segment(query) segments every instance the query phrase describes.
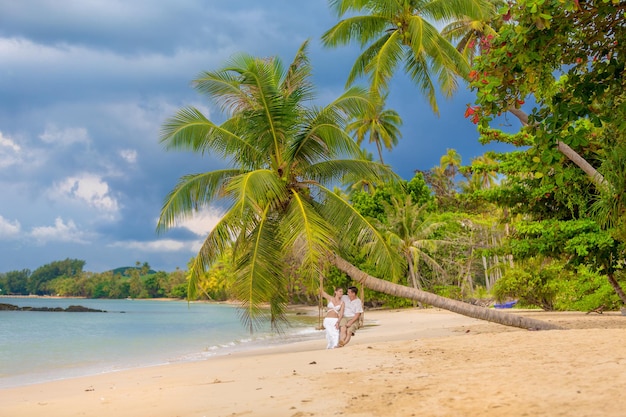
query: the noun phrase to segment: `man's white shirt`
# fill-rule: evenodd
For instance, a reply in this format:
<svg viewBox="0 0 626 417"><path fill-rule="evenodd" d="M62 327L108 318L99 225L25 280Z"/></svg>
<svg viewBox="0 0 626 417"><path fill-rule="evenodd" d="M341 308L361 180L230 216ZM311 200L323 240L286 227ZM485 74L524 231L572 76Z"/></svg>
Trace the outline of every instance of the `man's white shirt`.
<svg viewBox="0 0 626 417"><path fill-rule="evenodd" d="M350 318L354 317L358 313L363 313L363 309L361 300L357 296L354 300L350 300L349 295L342 295L342 301L345 304L343 317Z"/></svg>

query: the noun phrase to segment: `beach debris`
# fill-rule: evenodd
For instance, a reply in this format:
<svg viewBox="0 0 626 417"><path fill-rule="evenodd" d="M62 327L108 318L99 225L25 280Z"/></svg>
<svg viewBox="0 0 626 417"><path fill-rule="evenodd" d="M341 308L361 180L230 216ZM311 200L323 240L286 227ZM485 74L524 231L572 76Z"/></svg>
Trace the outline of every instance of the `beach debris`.
<svg viewBox="0 0 626 417"><path fill-rule="evenodd" d="M317 362L315 361L313 361L308 364L312 365L317 364Z"/></svg>
<svg viewBox="0 0 626 417"><path fill-rule="evenodd" d="M603 314L603 311L606 306L603 304L598 307L594 309L590 310L586 313L587 315L591 313Z"/></svg>

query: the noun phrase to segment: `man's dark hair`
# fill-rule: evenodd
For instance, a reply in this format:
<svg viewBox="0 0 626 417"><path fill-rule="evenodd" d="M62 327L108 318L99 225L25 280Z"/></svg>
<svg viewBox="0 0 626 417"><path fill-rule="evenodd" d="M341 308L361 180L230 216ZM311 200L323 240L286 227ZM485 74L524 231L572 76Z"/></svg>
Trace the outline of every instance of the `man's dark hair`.
<svg viewBox="0 0 626 417"><path fill-rule="evenodd" d="M352 287L348 287L348 290L353 292L356 296L358 293L358 288L354 286L350 286Z"/></svg>

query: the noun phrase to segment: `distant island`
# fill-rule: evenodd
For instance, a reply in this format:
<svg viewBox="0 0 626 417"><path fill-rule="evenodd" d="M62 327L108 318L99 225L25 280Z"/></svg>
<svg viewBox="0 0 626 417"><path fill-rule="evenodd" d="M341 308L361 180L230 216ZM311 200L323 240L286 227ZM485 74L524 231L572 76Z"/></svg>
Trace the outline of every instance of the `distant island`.
<svg viewBox="0 0 626 417"><path fill-rule="evenodd" d="M106 312L105 310L93 309L82 306L76 305L71 305L66 308L56 307L52 308L48 307L28 307L30 306L20 307L12 304L0 303L0 311L27 311L50 312Z"/></svg>

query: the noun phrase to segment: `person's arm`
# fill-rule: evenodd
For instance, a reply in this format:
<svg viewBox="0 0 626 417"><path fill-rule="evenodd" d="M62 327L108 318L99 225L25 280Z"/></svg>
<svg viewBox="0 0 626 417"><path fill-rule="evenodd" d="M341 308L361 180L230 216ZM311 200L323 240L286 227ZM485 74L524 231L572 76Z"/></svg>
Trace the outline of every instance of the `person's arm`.
<svg viewBox="0 0 626 417"><path fill-rule="evenodd" d="M325 291L322 287L320 290L320 294L326 299L329 301L331 301L332 297L327 293Z"/></svg>
<svg viewBox="0 0 626 417"><path fill-rule="evenodd" d="M338 314L338 319L336 325L337 329L338 327L339 329L341 320L343 317L345 307L345 303L341 301L341 305L340 310Z"/></svg>
<svg viewBox="0 0 626 417"><path fill-rule="evenodd" d="M355 315L352 319L347 322L346 327L348 328L353 324L358 321L361 315L361 313L359 312L355 314Z"/></svg>

